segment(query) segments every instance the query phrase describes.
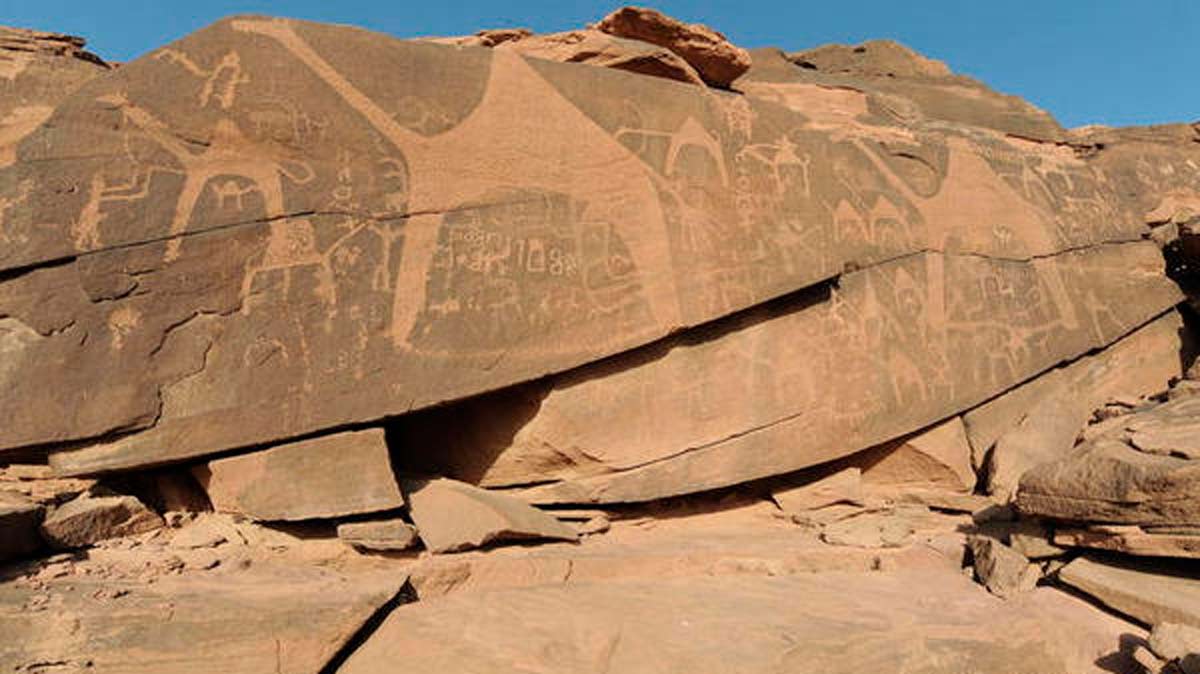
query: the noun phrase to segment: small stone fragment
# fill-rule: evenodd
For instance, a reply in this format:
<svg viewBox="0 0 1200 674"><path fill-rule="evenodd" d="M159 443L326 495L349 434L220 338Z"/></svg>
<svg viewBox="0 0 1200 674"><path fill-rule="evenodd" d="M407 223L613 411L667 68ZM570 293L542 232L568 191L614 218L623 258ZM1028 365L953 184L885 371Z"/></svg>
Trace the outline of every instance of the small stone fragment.
<svg viewBox="0 0 1200 674"><path fill-rule="evenodd" d="M1154 626L1149 637L1149 648L1159 657L1168 661L1173 661L1184 674L1200 674L1200 628L1172 623L1159 623Z"/></svg>
<svg viewBox="0 0 1200 674"><path fill-rule="evenodd" d="M95 495L85 493L49 512L41 526L42 535L51 546L62 549L67 549L88 546L104 540L147 532L165 526L160 516L147 508L135 497L126 495Z"/></svg>
<svg viewBox="0 0 1200 674"><path fill-rule="evenodd" d="M599 534L606 532L611 528L611 523L607 515L601 514L590 519L575 527L579 534L585 536Z"/></svg>
<svg viewBox="0 0 1200 674"><path fill-rule="evenodd" d="M1138 664L1142 666L1147 674L1162 674L1167 664L1164 660L1158 657L1143 645L1137 645L1132 652L1132 657Z"/></svg>
<svg viewBox="0 0 1200 674"><path fill-rule="evenodd" d="M548 514L512 497L446 478L407 480L401 483L409 504L409 512L427 549L436 553L454 552L479 547L494 542L505 541L547 539L575 541L579 535L567 525Z"/></svg>
<svg viewBox="0 0 1200 674"><path fill-rule="evenodd" d="M1039 569L1021 554L993 538L985 536L974 536L968 540L974 559L975 577L993 594L1002 598L1009 598L1033 589L1040 577Z"/></svg>
<svg viewBox="0 0 1200 674"><path fill-rule="evenodd" d="M339 538L358 549L380 551L400 551L409 549L415 546L418 540L418 532L414 526L399 518L388 518L390 519L342 523L337 526L337 534Z"/></svg>

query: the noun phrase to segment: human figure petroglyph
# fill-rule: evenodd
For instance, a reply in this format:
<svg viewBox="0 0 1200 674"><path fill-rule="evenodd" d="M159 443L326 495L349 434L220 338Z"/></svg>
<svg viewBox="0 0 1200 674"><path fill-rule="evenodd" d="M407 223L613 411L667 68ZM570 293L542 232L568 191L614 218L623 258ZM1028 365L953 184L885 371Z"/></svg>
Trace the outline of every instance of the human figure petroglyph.
<svg viewBox="0 0 1200 674"><path fill-rule="evenodd" d="M426 297L427 278L437 251L442 218L439 214L471 202L496 187L512 183L506 168L518 159L523 168L522 183L530 188L569 194L595 193L595 186L613 184L613 176L623 175L620 190L602 196L628 217L634 213L648 225L629 232L625 241L637 269L649 269L653 259L669 248L656 193L640 163L624 147L596 127L517 55L499 51L490 56L490 77L483 99L467 119L435 136L425 136L411 129L367 96L308 45L288 22L271 20L237 20L233 29L274 39L322 81L387 140L408 163L410 179L408 209L415 214L406 220L404 246L394 287L406 289L395 294L391 335L395 347L414 349L410 336L431 298ZM657 323L679 324L680 309L672 275L655 275L647 280L655 286L642 293ZM442 157L486 155L489 161L468 172L466 180L461 169L450 175ZM531 156L527 138L538 138L556 143L571 143L572 152L539 147L541 154ZM564 172L562 156L587 157L586 161ZM564 126L562 133L545 133L545 119Z"/></svg>
<svg viewBox="0 0 1200 674"><path fill-rule="evenodd" d="M235 104L238 86L252 82L243 71L239 54L231 50L224 55L215 67L208 69L200 67L184 52L173 49L164 49L156 54L154 58L179 65L197 77L205 80L199 96L199 107L206 107L215 99L223 110L228 110Z"/></svg>

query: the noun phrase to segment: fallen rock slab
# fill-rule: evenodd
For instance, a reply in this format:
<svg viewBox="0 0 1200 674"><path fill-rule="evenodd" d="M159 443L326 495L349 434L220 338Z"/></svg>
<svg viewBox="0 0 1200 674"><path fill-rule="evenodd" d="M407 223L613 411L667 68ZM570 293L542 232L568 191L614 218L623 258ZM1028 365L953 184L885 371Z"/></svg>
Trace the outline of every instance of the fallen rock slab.
<svg viewBox="0 0 1200 674"><path fill-rule="evenodd" d="M1026 401L1025 392L1015 391L985 405L967 415L969 426L991 416L990 423L1009 423L994 440L994 446L987 444L989 432L977 433L978 451L990 451L988 465L988 491L999 498L1009 499L1014 495L1022 474L1035 466L1062 458L1069 452L1095 411L1111 399L1137 398L1165 391L1170 381L1182 375L1180 354L1184 349L1185 330L1179 313L1172 311L1097 354L1081 359L1057 371L1057 375L1045 384L1036 379L1020 388L1030 388L1033 399Z"/></svg>
<svg viewBox="0 0 1200 674"><path fill-rule="evenodd" d="M108 539L144 533L165 526L162 517L150 510L135 497L127 495L109 495L86 493L49 511L41 525L42 537L53 547L64 549L83 547Z"/></svg>
<svg viewBox="0 0 1200 674"><path fill-rule="evenodd" d="M604 67L704 86L705 82L693 67L679 55L669 49L642 41L621 38L597 30L587 29L526 37L521 39L505 41L496 48L515 52L525 56Z"/></svg>
<svg viewBox="0 0 1200 674"><path fill-rule="evenodd" d="M1195 498L1200 491L1200 462L1141 452L1120 439L1119 434L1106 436L1080 445L1064 459L1032 469L1021 478L1016 503L1022 513L1076 522L1145 525L1200 525L1200 499Z"/></svg>
<svg viewBox="0 0 1200 674"><path fill-rule="evenodd" d="M413 525L399 518L340 523L337 527L337 535L342 540L358 549L376 551L402 551L415 547L419 542L417 530Z"/></svg>
<svg viewBox="0 0 1200 674"><path fill-rule="evenodd" d="M0 563L25 557L42 548L43 544L39 529L45 510L43 506L33 502L14 492L0 491Z"/></svg>
<svg viewBox="0 0 1200 674"><path fill-rule="evenodd" d="M502 589L454 595L402 607L391 614L374 634L344 665L345 674L390 673L401 660L418 671L478 671L498 674L533 671L584 672L609 670L632 674L669 671L814 672L833 674L891 671L995 674L1104 673L1096 661L1117 654L1120 635L1139 630L1058 591L1042 588L1016 601L1002 603L951 569L904 572L837 573L771 577L746 576L665 578Z"/></svg>
<svg viewBox="0 0 1200 674"><path fill-rule="evenodd" d="M1057 545L1090 548L1112 551L1130 555L1150 557L1200 558L1200 532L1188 534L1182 533L1154 533L1148 532L1137 526L1113 526L1096 526L1085 529L1063 529L1055 532L1054 541Z"/></svg>
<svg viewBox="0 0 1200 674"><path fill-rule="evenodd" d="M814 510L837 504L866 505L862 485L862 470L856 467L852 467L805 485L772 491L772 498L782 511L790 513L801 513L805 511Z"/></svg>
<svg viewBox="0 0 1200 674"><path fill-rule="evenodd" d="M1023 555L993 538L985 536L973 536L969 542L974 561L975 578L993 594L1006 599L1032 590L1040 578L1040 570Z"/></svg>
<svg viewBox="0 0 1200 674"><path fill-rule="evenodd" d="M195 471L215 510L241 514L263 521L288 521L337 517L396 509L405 505L404 498L392 468L383 429L370 429L363 431L340 433L278 446L251 453L213 461Z"/></svg>
<svg viewBox="0 0 1200 674"><path fill-rule="evenodd" d="M619 37L645 42L667 48L681 57L696 70L704 81L711 86L728 89L730 84L750 68L751 60L749 52L734 45L721 33L701 24L686 24L652 9L637 7L623 7L610 14L595 25L596 30Z"/></svg>
<svg viewBox="0 0 1200 674"><path fill-rule="evenodd" d="M1060 570L1058 576L1061 581L1091 596L1111 608L1149 625L1167 622L1200 627L1200 575L1194 565L1172 565L1162 561L1103 559L1082 557L1073 561Z"/></svg>
<svg viewBox="0 0 1200 674"><path fill-rule="evenodd" d="M446 553L476 548L495 542L539 540L578 540L576 531L552 516L510 496L488 491L454 480L440 478L423 480L404 480L403 486L410 514L417 528L420 539L431 552Z"/></svg>

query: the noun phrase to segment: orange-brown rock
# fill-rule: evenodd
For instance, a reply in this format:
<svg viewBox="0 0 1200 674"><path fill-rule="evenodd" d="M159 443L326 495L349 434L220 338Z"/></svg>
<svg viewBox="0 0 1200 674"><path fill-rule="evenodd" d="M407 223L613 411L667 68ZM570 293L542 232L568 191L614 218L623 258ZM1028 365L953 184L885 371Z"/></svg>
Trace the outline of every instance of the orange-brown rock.
<svg viewBox="0 0 1200 674"><path fill-rule="evenodd" d="M42 548L43 542L38 529L44 515L44 507L14 492L0 491L0 563L27 556Z"/></svg>
<svg viewBox="0 0 1200 674"><path fill-rule="evenodd" d="M348 659L342 671L348 674L392 673L398 661L418 670L473 671L494 673L619 671L631 674L670 671L739 672L822 672L826 674L896 671L947 673L1044 674L1048 672L1100 673L1117 650L1120 634L1140 631L1056 590L1040 588L1013 601L1001 602L951 569L914 571L808 574L778 577L732 576L634 580L486 590L406 606L392 613L373 636Z"/></svg>
<svg viewBox="0 0 1200 674"><path fill-rule="evenodd" d="M1099 353L1086 357L1050 374L1043 382L1041 377L967 414L967 423L975 428L979 451L988 451L986 425L1012 424L995 439L987 458L988 492L1006 501L1013 497L1022 474L1038 465L1062 458L1069 452L1094 411L1109 399L1146 396L1166 390L1171 380L1182 375L1181 357L1185 350L1185 332L1180 314L1173 311Z"/></svg>
<svg viewBox="0 0 1200 674"><path fill-rule="evenodd" d="M513 51L526 56L564 62L579 63L622 70L639 74L664 78L702 86L706 83L689 63L670 49L646 42L621 38L594 29L585 29L560 33L532 36L523 39L504 42L499 48Z"/></svg>
<svg viewBox="0 0 1200 674"><path fill-rule="evenodd" d="M1099 247L1026 262L937 254L911 256L844 275L829 299L812 298L807 306L773 306L744 314L703 341L688 337L589 366L550 381L551 389L487 397L415 420L396 436L403 447L441 446L446 451L418 456L419 466L490 486L511 486L558 480L531 490L526 497L537 501L598 502L641 501L744 482L833 460L918 430L976 404L1060 362L1117 339L1174 304L1179 292L1160 273L1162 261L1154 244L1143 242Z"/></svg>
<svg viewBox="0 0 1200 674"><path fill-rule="evenodd" d="M26 140L2 179L37 187L27 195L2 191L14 204L3 226L0 267L40 266L0 282L4 352L1 448L124 436L56 456L57 469L75 475L167 463L383 418L576 367L836 276L923 251L994 258L997 268L1094 244L1139 239L1145 226L1070 150L972 134L904 126L898 120L869 114L841 128L830 127L830 107L860 105L867 97L852 91L795 102L793 110L756 99L677 85L603 68L581 68L507 53L391 39L360 30L260 18L231 18L115 71L58 107L53 121ZM1069 178L1077 190L1068 201L1046 185ZM283 102L266 81L289 93ZM95 159L77 157L83 143Z"/></svg>
<svg viewBox="0 0 1200 674"><path fill-rule="evenodd" d="M1150 625L1167 622L1200 627L1200 577L1192 561L1171 565L1159 560L1116 559L1080 557L1069 564L1060 571L1059 578L1065 583L1095 598L1110 608Z"/></svg>
<svg viewBox="0 0 1200 674"><path fill-rule="evenodd" d="M1200 558L1200 528L1185 532L1147 530L1134 525L1097 525L1083 529L1063 529L1055 532L1054 541L1057 545L1108 550L1143 557L1155 557Z"/></svg>
<svg viewBox="0 0 1200 674"><path fill-rule="evenodd" d="M1125 428L1117 427L1109 433L1079 445L1063 458L1031 469L1021 477L1016 501L1019 508L1026 513L1069 521L1142 525L1200 526L1200 461L1165 454L1144 452L1131 445ZM1125 426L1145 419L1168 424L1173 418L1190 424L1200 412L1200 397L1187 397L1166 403L1149 411L1123 417Z"/></svg>
<svg viewBox="0 0 1200 674"><path fill-rule="evenodd" d="M133 496L108 493L102 490L95 493L85 493L49 511L41 524L41 535L51 546L60 549L85 547L107 539L147 532L163 527L163 520L158 514L150 510Z"/></svg>
<svg viewBox="0 0 1200 674"><path fill-rule="evenodd" d="M705 82L714 87L727 88L750 67L751 58L749 53L733 44L721 33L701 24L687 24L652 9L637 7L624 7L613 12L596 24L596 30L619 37L645 42L666 48L677 54L694 68Z"/></svg>
<svg viewBox="0 0 1200 674"><path fill-rule="evenodd" d="M257 520L278 521L329 518L391 510L405 506L405 501L398 482L392 471L387 444L382 429L370 429L364 431L340 433L276 446L269 449L212 461L196 469L196 473L215 510L242 514Z"/></svg>
<svg viewBox="0 0 1200 674"><path fill-rule="evenodd" d="M976 478L971 462L971 449L961 417L956 416L914 436L878 447L855 456L852 460L862 466L862 479L865 484L890 491L904 491L910 489L940 489L952 492L972 492Z"/></svg>
<svg viewBox="0 0 1200 674"><path fill-rule="evenodd" d="M89 80L105 73L110 68L100 58L84 50L85 39L68 35L0 26L0 169L10 166L16 159L17 144L50 116L56 105ZM0 181L0 220L13 215L5 213L12 204L4 194L15 188L21 190L21 185Z"/></svg>
<svg viewBox="0 0 1200 674"><path fill-rule="evenodd" d="M553 517L509 495L487 491L455 480L440 478L404 480L404 490L411 516L417 527L417 534L428 550L437 553L456 552L507 541L552 540L578 540L578 535L574 530Z"/></svg>
<svg viewBox="0 0 1200 674"><path fill-rule="evenodd" d="M756 95L795 96L803 91L796 84L803 83L815 87L852 87L871 94L873 107L899 117L923 117L990 129L1020 137L1048 141L1062 140L1066 133L1051 115L1018 97L997 92L975 79L954 73L942 62L925 57L898 43L887 40L873 40L857 45L829 45L784 55L775 50L754 50L755 68L736 86ZM756 72L760 62L765 63L761 74ZM784 67L779 61L789 62L790 68Z"/></svg>
<svg viewBox="0 0 1200 674"><path fill-rule="evenodd" d="M150 582L137 578L113 578L111 569L34 586L5 583L0 588L0 668L12 672L94 672L180 674L197 672L319 674L377 611L395 597L404 581L404 574L344 575L328 569L276 561L206 578L173 573Z"/></svg>

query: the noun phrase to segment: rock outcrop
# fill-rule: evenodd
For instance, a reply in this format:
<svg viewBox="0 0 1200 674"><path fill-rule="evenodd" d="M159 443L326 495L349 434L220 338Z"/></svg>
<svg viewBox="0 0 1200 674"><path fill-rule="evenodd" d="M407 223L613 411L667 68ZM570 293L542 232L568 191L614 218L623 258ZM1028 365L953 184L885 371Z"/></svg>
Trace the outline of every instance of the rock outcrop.
<svg viewBox="0 0 1200 674"><path fill-rule="evenodd" d="M511 27L462 37L406 40L348 27L258 16L233 16L115 69L84 51L80 38L0 28L0 671L373 672L405 667L435 671L1090 672L1187 670L1200 596L1200 378L1194 322L1200 290L1200 126L1062 129L1049 114L892 42L746 53L717 31L642 8L621 8L590 27L542 35Z"/></svg>

